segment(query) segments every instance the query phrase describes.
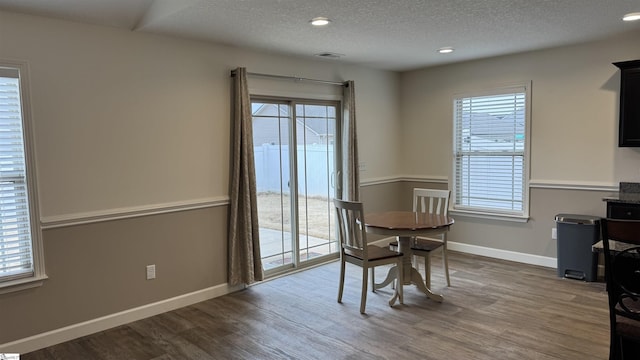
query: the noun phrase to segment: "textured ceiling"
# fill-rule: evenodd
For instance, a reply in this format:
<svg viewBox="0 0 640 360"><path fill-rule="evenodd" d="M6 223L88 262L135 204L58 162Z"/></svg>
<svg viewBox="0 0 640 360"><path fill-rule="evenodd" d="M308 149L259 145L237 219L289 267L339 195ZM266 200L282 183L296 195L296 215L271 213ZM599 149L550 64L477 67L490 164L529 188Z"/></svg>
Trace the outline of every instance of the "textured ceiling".
<svg viewBox="0 0 640 360"><path fill-rule="evenodd" d="M603 38L624 32L640 30L640 22L624 22L620 19L625 13L640 12L640 0L165 0L0 0L0 10L20 12L61 18L77 21L126 28L141 32L158 33L197 39L291 55L306 56L327 52L344 55L338 59L325 59L325 61L341 61L390 70L405 70L447 63L578 43ZM317 16L329 17L333 22L325 28L314 28L307 22ZM448 55L437 54L436 49L446 46L454 47L456 51Z"/></svg>

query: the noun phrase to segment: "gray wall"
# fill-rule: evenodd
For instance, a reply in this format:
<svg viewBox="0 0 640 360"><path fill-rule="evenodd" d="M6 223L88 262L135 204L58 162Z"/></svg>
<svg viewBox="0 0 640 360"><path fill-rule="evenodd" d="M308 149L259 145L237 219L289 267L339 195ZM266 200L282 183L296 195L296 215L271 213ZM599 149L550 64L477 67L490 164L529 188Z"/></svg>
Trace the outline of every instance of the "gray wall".
<svg viewBox="0 0 640 360"><path fill-rule="evenodd" d="M399 74L326 61L279 56L206 43L36 17L0 12L0 58L23 60L29 62L38 178L46 269L49 279L40 288L0 295L0 319L12 329L0 331L0 344L226 283L226 233L229 171L230 69L243 65L251 71L339 81L355 79L358 109L358 130L365 206L368 212L407 208L413 185L444 187L450 175L451 97L456 92L521 81L533 82L531 221L521 224L458 217L448 239L453 242L554 258L556 245L550 238L553 216L560 211L604 215L602 196L620 180L640 180L640 152L616 147L618 73L610 62L640 58L639 33L587 44L425 69ZM337 88L250 78L251 93L339 99ZM144 269L149 262L157 265L157 280L144 281ZM128 217L139 212L150 212L150 216Z"/></svg>

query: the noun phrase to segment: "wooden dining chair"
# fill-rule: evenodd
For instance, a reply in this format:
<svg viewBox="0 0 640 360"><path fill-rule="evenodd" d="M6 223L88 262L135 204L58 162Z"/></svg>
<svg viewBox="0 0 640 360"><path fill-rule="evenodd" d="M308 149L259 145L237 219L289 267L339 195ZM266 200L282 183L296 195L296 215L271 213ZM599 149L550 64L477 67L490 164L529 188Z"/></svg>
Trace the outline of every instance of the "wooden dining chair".
<svg viewBox="0 0 640 360"><path fill-rule="evenodd" d="M390 307L394 304L397 298L403 304L403 294L402 289L403 279L402 262L403 258L401 253L389 249L367 244L363 207L362 202L353 202L334 199L334 203L337 213L339 231L340 265L340 282L337 302L341 303L344 285L346 262L362 267L362 282L360 312L364 314L366 305L368 274L369 268L373 272L374 268L381 265L394 264L398 267L399 286L396 286L395 292L393 298L389 301ZM375 286L372 285L372 292L375 292Z"/></svg>
<svg viewBox="0 0 640 360"><path fill-rule="evenodd" d="M608 297L610 321L610 359L640 359L640 221L635 220L603 219L601 225L603 241L605 268L605 274Z"/></svg>
<svg viewBox="0 0 640 360"><path fill-rule="evenodd" d="M425 275L425 282L427 287L431 288L431 265L430 256L433 251L442 249L443 267L447 285L450 286L450 279L448 265L446 230L440 234L436 234L435 237L416 237L411 240L411 248L413 256L424 257ZM449 190L414 188L413 193L413 211L446 216L448 213L448 209L450 194ZM398 247L397 242L390 242L390 249L395 251Z"/></svg>

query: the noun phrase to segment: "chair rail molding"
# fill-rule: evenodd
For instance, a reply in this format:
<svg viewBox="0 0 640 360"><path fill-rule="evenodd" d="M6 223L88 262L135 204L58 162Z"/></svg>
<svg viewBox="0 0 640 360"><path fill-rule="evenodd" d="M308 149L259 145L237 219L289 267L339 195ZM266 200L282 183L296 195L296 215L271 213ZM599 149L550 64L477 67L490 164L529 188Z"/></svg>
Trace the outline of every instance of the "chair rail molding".
<svg viewBox="0 0 640 360"><path fill-rule="evenodd" d="M529 182L529 188L550 189L571 190L595 191L618 192L618 183L608 182L574 181L542 179L531 179ZM425 183L448 184L449 180L449 176L423 175L408 175L403 175L391 176L375 178L367 178L361 180L361 186L369 186L399 182L420 182Z"/></svg>
<svg viewBox="0 0 640 360"><path fill-rule="evenodd" d="M529 182L529 188L554 189L574 190L593 191L606 191L617 192L619 184L615 183L601 182L577 181L554 180L542 179L531 179Z"/></svg>
<svg viewBox="0 0 640 360"><path fill-rule="evenodd" d="M184 211L214 207L225 206L231 202L229 196L221 196L219 197L214 197L167 203L155 204L143 206L120 208L102 210L53 216L41 217L40 221L42 230L108 221L125 219Z"/></svg>
<svg viewBox="0 0 640 360"><path fill-rule="evenodd" d="M398 176L393 176L374 178L369 178L361 180L360 185L363 186L368 186L384 184L398 182L412 182L435 183L439 183L448 184L448 177L444 176L417 175L400 175Z"/></svg>

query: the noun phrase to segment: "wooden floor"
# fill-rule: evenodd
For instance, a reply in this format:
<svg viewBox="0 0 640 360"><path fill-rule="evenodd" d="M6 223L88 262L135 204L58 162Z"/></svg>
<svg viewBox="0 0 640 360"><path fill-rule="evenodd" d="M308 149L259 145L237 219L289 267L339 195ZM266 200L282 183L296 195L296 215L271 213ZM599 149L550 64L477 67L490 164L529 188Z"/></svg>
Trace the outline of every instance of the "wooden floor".
<svg viewBox="0 0 640 360"><path fill-rule="evenodd" d="M443 304L430 301L413 286L405 286L405 304L389 307L387 302L393 291L389 288L369 293L366 316L359 313L360 268L348 265L346 286L342 305L336 302L339 266L336 262L263 283L240 292L217 298L24 355L21 359L284 359L396 359L606 359L608 355L608 327L607 302L604 284L557 278L554 269L526 265L450 252L451 288L445 288L439 258L434 257L433 288L446 296ZM385 269L379 269L377 276L382 280Z"/></svg>

